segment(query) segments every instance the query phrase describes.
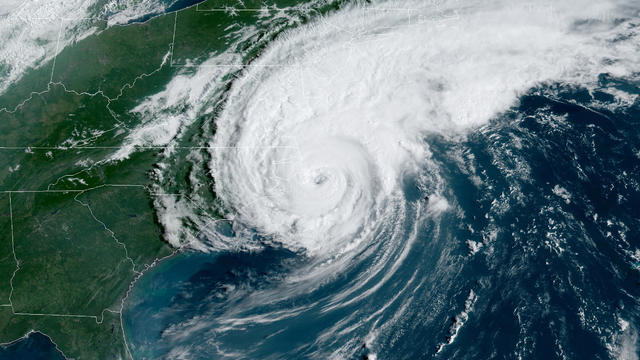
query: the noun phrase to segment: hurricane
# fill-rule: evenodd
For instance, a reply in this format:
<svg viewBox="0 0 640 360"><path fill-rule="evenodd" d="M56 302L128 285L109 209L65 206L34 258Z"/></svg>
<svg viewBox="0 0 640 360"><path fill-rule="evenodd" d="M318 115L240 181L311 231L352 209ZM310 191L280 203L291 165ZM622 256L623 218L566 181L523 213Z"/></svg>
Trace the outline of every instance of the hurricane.
<svg viewBox="0 0 640 360"><path fill-rule="evenodd" d="M219 237L239 247L194 259L200 268L187 285L179 285L170 306L181 314L163 315L163 328L152 353L175 358L205 355L218 358L343 358L347 359L496 358L637 358L638 295L636 265L640 261L638 209L632 204L640 199L640 141L637 130L640 107L640 5L632 1L416 1L406 0L348 4L283 33L238 74L224 94L221 108L212 120L216 133L210 141L209 175L226 223L203 229L202 243Z"/></svg>
<svg viewBox="0 0 640 360"><path fill-rule="evenodd" d="M486 122L515 103L518 96L537 84L550 81L594 82L599 73L615 71L624 76L630 71L625 62L633 59L638 48L627 43L611 48L605 38L597 40L591 32L573 34L569 32L572 19L556 19L530 12L526 6L494 4L498 8L491 12L470 3L463 9L441 7L438 14L420 13L420 3L391 4L398 9L417 9L409 17L401 11L371 8L350 10L291 34L279 41L235 84L224 111L216 123L218 130L213 148L230 147L231 151L216 151L212 167L217 191L243 221L269 234L276 234L283 243L303 248L312 253L335 253L369 238L378 231L376 224L392 224L404 217L398 209L407 202L401 184L408 176L431 176L432 187L422 192L439 197L438 168L430 163L430 150L423 137L436 132L451 137ZM419 19L462 17L453 28ZM579 19L574 6L560 11ZM434 199L439 207L446 207L446 199ZM596 14L614 10L596 9Z"/></svg>

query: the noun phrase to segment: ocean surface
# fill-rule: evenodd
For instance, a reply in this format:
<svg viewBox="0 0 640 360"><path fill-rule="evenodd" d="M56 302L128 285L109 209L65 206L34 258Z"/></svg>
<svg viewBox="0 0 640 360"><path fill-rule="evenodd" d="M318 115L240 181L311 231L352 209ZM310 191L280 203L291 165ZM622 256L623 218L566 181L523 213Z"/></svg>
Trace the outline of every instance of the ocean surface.
<svg viewBox="0 0 640 360"><path fill-rule="evenodd" d="M155 141L165 128L176 130L162 145L194 147L187 156L165 151L153 171L153 192L173 194L172 184L185 181L181 196L159 198L153 203L167 241L182 250L154 266L136 282L122 310L124 331L133 359L627 359L638 359L640 302L640 11L636 2L611 0L599 4L566 0L547 6L515 1L432 1L399 0L335 6L335 11L298 22L285 11L274 10L279 21L291 21L291 29L271 28L267 17L237 31L227 54L214 53L194 69L180 70L165 89L138 104L147 120L135 129ZM0 350L0 358L54 358L59 355L48 338L37 333ZM188 161L188 175L171 170L178 161ZM229 58L250 62L241 70L229 68ZM172 10L195 3L187 0L167 3ZM198 195L203 186L215 193L215 201ZM245 43L254 39L273 39L265 46Z"/></svg>
<svg viewBox="0 0 640 360"><path fill-rule="evenodd" d="M61 360L66 358L56 349L56 345L51 342L50 338L38 332L32 332L26 337L6 346L0 346L0 359L13 360Z"/></svg>
<svg viewBox="0 0 640 360"><path fill-rule="evenodd" d="M158 265L140 280L128 301L124 318L127 337L135 358L179 358L180 351L195 359L230 358L327 358L333 356L356 359L410 359L445 358L470 359L499 358L579 359L636 358L638 315L640 252L640 103L620 107L609 94L558 84L533 89L519 99L519 104L470 134L462 142L453 142L440 136L425 137L446 184L443 194L457 210L407 221L394 231L418 234L413 241L387 248L384 237L363 248L343 272L325 276L319 284L299 293L287 286L287 278L307 269L311 260L282 247L267 245L258 250L212 252L185 252ZM404 179L407 209L427 206L431 189L412 175ZM602 88L619 88L631 94L640 94L637 84L602 75L599 81ZM383 268L368 278L369 272L379 266Z"/></svg>

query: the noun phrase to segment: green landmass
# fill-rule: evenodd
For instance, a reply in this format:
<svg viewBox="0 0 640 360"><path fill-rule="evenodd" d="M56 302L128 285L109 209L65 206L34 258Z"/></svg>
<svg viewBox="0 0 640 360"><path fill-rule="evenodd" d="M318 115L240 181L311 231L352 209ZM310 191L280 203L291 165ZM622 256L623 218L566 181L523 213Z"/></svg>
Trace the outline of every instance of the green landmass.
<svg viewBox="0 0 640 360"><path fill-rule="evenodd" d="M0 304L8 304L9 302L10 289L9 282L16 267L11 243L9 203L8 194L0 194L0 229L4 230L0 234L0 285Z"/></svg>
<svg viewBox="0 0 640 360"><path fill-rule="evenodd" d="M211 121L220 107L223 91L218 99L211 99L213 111L200 116L175 142L177 146L172 156L174 162L163 179L153 178L153 170L163 158L163 148L139 149L127 158L116 161L105 161L116 151L130 131L140 124L141 119L129 111L147 97L162 91L176 74L195 71L198 63L232 48L241 55L241 64L249 64L273 38L286 29L308 21L311 17L337 8L342 1L327 1L312 9L289 9L284 17L277 7L300 5L298 1L244 1L241 6L235 1L211 0L177 12L161 15L144 22L106 28L103 20L96 19L97 32L67 47L51 61L29 71L0 96L0 343L9 343L35 330L50 337L66 357L80 359L109 359L130 358L121 326L122 304L132 283L157 260L171 255L176 249L166 243L153 206L158 196L195 196L212 205L216 199L205 168L194 166L189 158L202 157L201 164L208 164L209 151L197 147L206 146L216 130ZM230 67L224 90L241 67ZM241 35L238 29L253 29L251 34L238 43ZM198 210L216 217L214 205ZM152 189L159 184L167 193L158 195ZM228 11L229 4L248 11ZM0 76L9 66L0 63Z"/></svg>
<svg viewBox="0 0 640 360"><path fill-rule="evenodd" d="M9 307L0 307L0 326L3 330L2 336L11 340L16 340L32 331L39 331L50 337L64 355L70 359L124 359L129 357L124 345L124 341L119 314L105 313L99 324L94 318L56 317L46 316L14 315Z"/></svg>

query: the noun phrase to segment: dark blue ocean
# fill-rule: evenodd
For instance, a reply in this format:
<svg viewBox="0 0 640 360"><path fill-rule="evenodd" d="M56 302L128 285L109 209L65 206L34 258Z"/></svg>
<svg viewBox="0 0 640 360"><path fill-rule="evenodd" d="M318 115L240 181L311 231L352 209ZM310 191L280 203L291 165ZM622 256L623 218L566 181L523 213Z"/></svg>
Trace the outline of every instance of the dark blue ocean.
<svg viewBox="0 0 640 360"><path fill-rule="evenodd" d="M364 285L351 281L376 264L378 248L373 245L354 258L353 264L307 292L283 294L282 281L311 262L303 253L296 253L268 242L260 249L216 253L184 252L159 264L140 279L127 302L124 315L127 339L135 359L178 358L182 350L193 358L299 359L303 358L400 359L483 359L487 358L584 359L635 358L638 341L640 278L640 102L619 105L610 94L563 85L549 85L532 90L520 99L520 104L459 141L436 136L426 138L448 187L444 196L458 209L405 227L420 230L415 242L391 255L402 258L397 268L384 267L390 276L382 281L385 270ZM0 359L62 359L48 338L35 332L27 338L0 349ZM428 185L407 177L405 184L409 208L428 201ZM603 75L600 80L602 88L618 88L640 96L639 84L620 81ZM243 325L238 319L256 319Z"/></svg>
<svg viewBox="0 0 640 360"><path fill-rule="evenodd" d="M622 104L607 93L561 84L549 84L532 90L520 98L519 104L461 140L435 136L425 137L447 186L444 195L454 210L405 224L406 230L418 229L417 239L389 254L389 264L379 264L381 247L376 244L366 247L342 273L331 274L307 291L297 292L284 285L285 278L305 269L312 260L267 241L261 249L214 253L184 252L160 264L140 279L125 308L125 330L135 359L179 358L182 352L190 358L277 359L328 358L367 359L487 359L491 358L562 359L637 358L638 330L633 326L640 321L640 101ZM429 202L429 185L409 176L405 181L407 210ZM599 86L640 95L639 83L625 82L602 75ZM384 270L365 283L353 282L376 265Z"/></svg>
<svg viewBox="0 0 640 360"><path fill-rule="evenodd" d="M51 342L50 338L38 332L33 332L25 338L5 346L0 346L0 359L15 360L61 360L65 357L56 349L55 345Z"/></svg>

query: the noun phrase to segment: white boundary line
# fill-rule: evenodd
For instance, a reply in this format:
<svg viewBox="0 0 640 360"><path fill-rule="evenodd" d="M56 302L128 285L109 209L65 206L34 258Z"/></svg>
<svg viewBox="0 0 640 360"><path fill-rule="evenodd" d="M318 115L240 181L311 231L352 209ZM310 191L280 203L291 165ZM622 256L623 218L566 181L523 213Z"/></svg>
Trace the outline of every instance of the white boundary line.
<svg viewBox="0 0 640 360"><path fill-rule="evenodd" d="M32 329L28 331L27 331L24 335L18 338L4 343L0 343L0 347L1 346L5 347L10 346L24 339L28 338L31 334L35 333L39 333L44 336L48 338L54 346L56 350L57 351L62 355L64 359L69 359L69 357L61 350L56 342L48 335L42 332L37 330Z"/></svg>
<svg viewBox="0 0 640 360"><path fill-rule="evenodd" d="M28 190L0 191L2 193L9 193L9 199L10 221L12 252L16 267L9 282L10 284L9 304L0 304L0 307L11 307L14 315L33 316L71 317L78 318L90 318L96 320L96 324L101 324L104 319L104 312L120 313L121 309L117 311L106 308L102 310L100 317L95 315L77 314L44 313L16 312L13 303L12 298L14 289L13 286L13 280L16 274L20 269L20 263L15 251L15 243L13 217L12 204L12 193L78 193L74 198L78 202L76 198L85 192L101 188L112 187L121 187L140 188L144 189L148 186L137 184L104 184L92 188L81 190ZM151 196L178 196L183 194L147 193ZM135 263L133 271L136 277L142 275L142 271L135 271ZM116 239L117 243L125 248L126 253L126 246ZM93 216L95 220L102 224L109 231L103 223ZM126 254L126 260L134 261ZM84 206L86 207L85 203L79 202ZM152 263L157 260L156 258Z"/></svg>
<svg viewBox="0 0 640 360"><path fill-rule="evenodd" d="M49 317L92 319L98 324L102 324L105 312L118 313L120 318L120 323L126 354L132 358L126 338L122 315L125 302L138 279L149 269L155 266L158 262L168 258L183 250L185 246L174 248L170 254L164 257L155 259L141 271L136 271L134 261L128 256L125 245L115 238L115 234L101 221L97 219L87 204L81 202L76 198L85 192L104 187L132 187L149 188L145 185L135 184L104 184L91 188L79 190L74 189L64 190L0 190L0 192L9 194L10 221L12 253L16 266L9 281L10 285L9 304L0 304L0 307L10 307L13 315L20 316ZM81 314L42 313L22 312L16 312L12 301L13 291L13 281L16 274L20 269L20 262L16 256L12 207L12 193L76 193L74 200L78 201L81 205L87 207L94 219L103 225L111 234L118 244L124 247L127 258L133 265L134 278L131 282L127 291L121 302L120 310L103 309L100 316ZM42 94L50 91L52 85L62 85L66 92L72 92L77 95L104 96L100 91L94 94L89 94L85 92L79 93L73 90L69 91L62 83L54 83L53 80L63 27L63 21L78 20L105 20L97 18L61 18L57 19L43 18L40 20L61 21L58 31L55 54L52 60L52 65L49 82L46 90L39 92L32 92L30 97L24 100L12 110L5 108L0 109L0 112L4 111L10 113L15 112L36 94ZM72 147L4 146L0 146L0 150L71 150L94 149L121 149L123 146L80 146ZM193 146L185 147L175 146L179 149L221 149L244 148L257 148L255 147L243 147L231 146L227 147ZM172 36L170 60L170 66L173 67L173 51L175 43L175 36L179 9L175 12L174 23L174 30ZM165 149L172 146L134 146L138 149ZM221 64L216 67L249 67L253 65L239 64ZM155 193L148 192L149 196L179 196L183 194ZM50 339L60 353L66 358L67 357L58 347L51 337L41 331L37 331ZM19 339L1 345L11 344L26 337L36 331L32 329ZM132 84L124 84L115 100L120 97L125 87L132 87ZM289 65L260 65L261 68L270 66L279 67ZM271 146L268 148L290 148L290 146ZM262 9L254 10L239 10L242 11L264 11ZM133 83L139 78L150 74L143 74L135 79ZM160 67L151 74L159 70L164 65L164 60ZM216 219L215 221L226 221L226 219ZM175 67L187 67L182 65L175 65ZM106 98L110 101L115 99ZM193 65L197 67L202 65Z"/></svg>
<svg viewBox="0 0 640 360"><path fill-rule="evenodd" d="M9 194L12 251L16 266L10 281L11 289L9 297L9 304L0 304L0 307L10 307L14 315L25 316L40 316L94 319L98 325L104 321L104 311L119 314L123 339L127 355L132 358L125 335L122 316L122 311L124 304L137 280L148 270L152 268L159 262L170 257L183 250L185 246L175 248L168 256L157 258L143 270L139 272L134 271L135 276L121 302L121 306L119 311L108 309L103 310L100 317L94 315L74 314L39 313L15 312L11 298L13 294L13 280L20 267L20 263L16 256L12 210L12 193L77 193L76 197L85 192L104 187L137 187L146 188L146 185L132 184L104 184L92 188L77 190L73 189L67 190L5 190L0 192ZM175 45L175 40L178 12L187 9L175 10L174 25L171 46L170 67L238 67L242 68L251 67L291 67L295 65L281 64L274 64L254 65L250 64L188 65L173 64L173 52ZM119 149L123 146L106 147L102 146L70 147L20 147L2 146L0 150L70 150L93 149ZM198 2L195 12L255 12L285 10L285 9L264 8L256 9L216 8L200 11ZM56 46L56 53L53 58L50 79L48 86L55 85L53 79L63 26L61 21ZM83 18L61 18L57 19L43 18L43 20L57 21L84 20L91 20L104 21L104 19L96 18ZM207 149L229 149L234 147L208 147L174 147L172 148ZM171 146L135 146L139 149L164 149ZM148 193L152 196L179 196L183 194ZM410 11L413 9L371 9L377 11ZM297 148L294 146L270 146L269 148ZM130 84L125 84L116 99L120 97L125 87ZM238 148L256 148L258 147L236 147ZM215 221L228 221L225 219L218 219ZM81 93L87 95L93 96L98 94L91 94ZM24 102L13 110L19 109ZM25 336L35 331L31 330ZM156 72L163 66L160 65ZM44 336L51 337L41 332ZM0 110L9 111L5 108ZM48 92L49 88L43 92Z"/></svg>
<svg viewBox="0 0 640 360"><path fill-rule="evenodd" d="M12 204L12 197L10 192L9 195L9 199L10 221L10 227L11 241L12 253L16 266L9 281L10 289L9 297L8 299L11 310L15 313L13 306L12 299L13 292L14 290L13 285L13 281L16 274L20 268L20 263L17 258L15 250L14 229L13 221Z"/></svg>
<svg viewBox="0 0 640 360"><path fill-rule="evenodd" d="M20 263L16 256L15 249L13 220L12 209L12 193L41 193L64 192L74 192L79 194L76 197L85 192L96 189L106 187L136 187L146 189L147 185L133 184L105 184L83 190L28 190L2 191L9 194L9 203L11 231L12 251L14 259L16 263L16 269L13 273L10 282L11 289L9 299L9 304L0 304L0 307L10 307L13 315L20 316L49 317L92 319L100 326L104 321L104 312L119 314L120 324L126 354L128 358L133 359L127 340L124 327L124 323L122 315L125 303L129 296L135 284L141 277L145 273L154 267L160 262L171 257L187 248L188 243L177 248L173 248L169 254L163 257L157 258L145 265L145 268L140 271L134 270L134 277L131 281L125 294L121 301L119 310L103 309L100 316L81 314L36 313L24 312L16 312L11 299L13 292L13 278L20 268ZM27 337L36 330L32 329L20 338L4 343L0 344L0 346L7 346ZM179 196L184 194L174 193L147 193L151 196ZM59 348L50 336L41 331L37 331L50 339L64 358L68 358ZM227 221L227 219L217 219L214 221Z"/></svg>

